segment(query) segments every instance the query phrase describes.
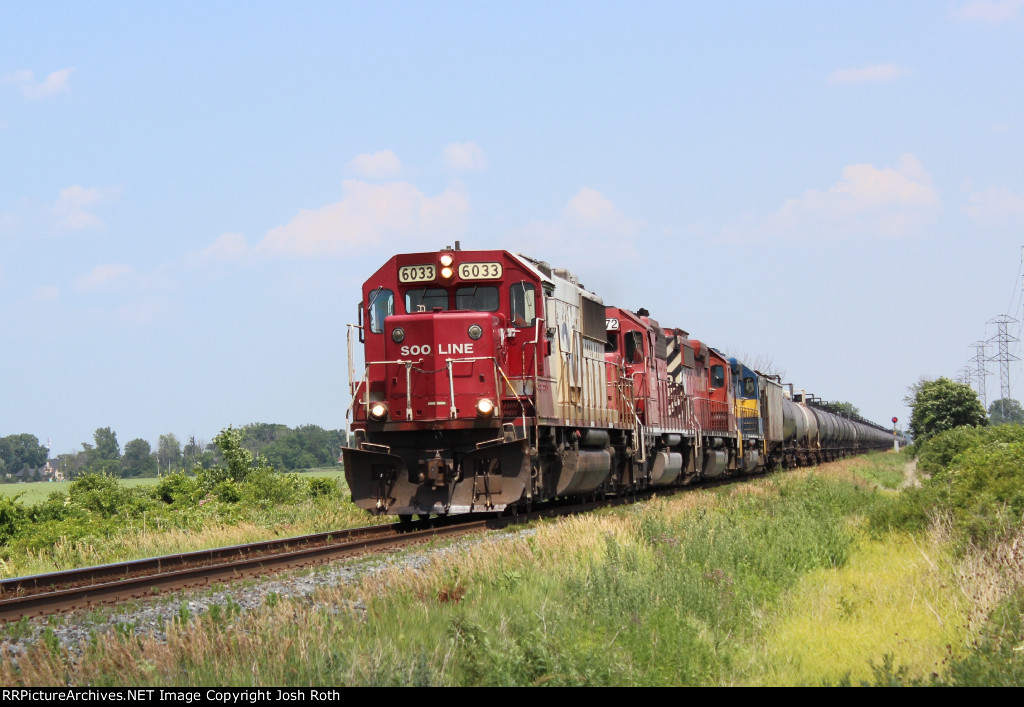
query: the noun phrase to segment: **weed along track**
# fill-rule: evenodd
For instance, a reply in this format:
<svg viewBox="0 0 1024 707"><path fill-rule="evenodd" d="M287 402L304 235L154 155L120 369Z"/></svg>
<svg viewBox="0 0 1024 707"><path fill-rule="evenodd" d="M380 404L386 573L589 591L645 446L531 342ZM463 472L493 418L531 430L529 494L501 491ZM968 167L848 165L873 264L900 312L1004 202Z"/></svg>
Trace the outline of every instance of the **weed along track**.
<svg viewBox="0 0 1024 707"><path fill-rule="evenodd" d="M151 558L147 559L10 579L0 582L0 620L11 621L26 616L39 616L165 594L170 591L298 568L335 560L382 552L498 526L491 518L456 524L432 521L409 524L380 525Z"/></svg>
<svg viewBox="0 0 1024 707"><path fill-rule="evenodd" d="M305 567L341 559L384 553L436 540L503 528L543 518L581 513L647 498L648 493L627 497L614 497L589 503L556 504L528 514L500 516L453 516L351 529L164 556L45 574L27 576L0 581L0 621L9 622L25 617L43 616L62 612L160 596L178 589L197 587Z"/></svg>

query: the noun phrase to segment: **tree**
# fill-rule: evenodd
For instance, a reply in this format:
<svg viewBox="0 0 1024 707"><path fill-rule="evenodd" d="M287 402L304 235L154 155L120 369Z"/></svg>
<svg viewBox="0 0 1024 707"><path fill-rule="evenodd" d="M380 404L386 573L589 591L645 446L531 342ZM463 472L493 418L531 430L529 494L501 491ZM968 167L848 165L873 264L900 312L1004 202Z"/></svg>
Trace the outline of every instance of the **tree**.
<svg viewBox="0 0 1024 707"><path fill-rule="evenodd" d="M989 407L988 414L992 425L1011 424L1024 424L1024 409L1017 400L1007 398L994 401Z"/></svg>
<svg viewBox="0 0 1024 707"><path fill-rule="evenodd" d="M180 468L182 461L182 455L181 444L173 433L159 436L157 456L160 469L168 470L173 466L176 468Z"/></svg>
<svg viewBox="0 0 1024 707"><path fill-rule="evenodd" d="M109 473L115 475L120 474L120 448L116 438L116 433L109 427L97 429L94 434L95 447L86 443L82 445L87 457L87 471L91 473Z"/></svg>
<svg viewBox="0 0 1024 707"><path fill-rule="evenodd" d="M831 404L843 415L849 417L860 417L860 410L850 402L836 402Z"/></svg>
<svg viewBox="0 0 1024 707"><path fill-rule="evenodd" d="M4 467L7 473L16 473L26 468L38 468L45 465L48 457L48 449L41 445L35 435L24 433L11 435L0 438L0 458L4 463Z"/></svg>
<svg viewBox="0 0 1024 707"><path fill-rule="evenodd" d="M941 432L961 426L984 426L989 422L984 409L974 390L968 385L954 382L944 377L934 380L922 380L910 388L910 393L905 400L912 410L909 430L916 442L923 442Z"/></svg>
<svg viewBox="0 0 1024 707"><path fill-rule="evenodd" d="M135 439L126 444L122 461L122 476L127 477L150 476L156 475L157 467L156 457L151 452L151 447L147 440Z"/></svg>

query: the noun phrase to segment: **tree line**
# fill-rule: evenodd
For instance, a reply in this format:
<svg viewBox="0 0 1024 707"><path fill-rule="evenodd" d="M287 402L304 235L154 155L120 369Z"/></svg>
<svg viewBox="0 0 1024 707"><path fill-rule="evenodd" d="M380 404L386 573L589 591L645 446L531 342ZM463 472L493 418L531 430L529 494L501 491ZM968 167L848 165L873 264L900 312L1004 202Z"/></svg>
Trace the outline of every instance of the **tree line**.
<svg viewBox="0 0 1024 707"><path fill-rule="evenodd" d="M103 473L122 478L156 476L175 471L191 471L198 468L209 469L223 462L218 445L191 436L184 445L173 433L160 435L155 450L147 440L134 439L126 443L122 451L115 431L108 427L95 430L92 443L82 443L82 450L56 455L54 469L66 479L76 478L88 473ZM275 469L289 471L335 465L347 435L341 430L328 430L312 424L290 428L286 425L267 423L251 423L240 428L243 446L255 456L265 458ZM48 449L32 434L16 434L0 438L0 482L42 480L42 469L48 461Z"/></svg>

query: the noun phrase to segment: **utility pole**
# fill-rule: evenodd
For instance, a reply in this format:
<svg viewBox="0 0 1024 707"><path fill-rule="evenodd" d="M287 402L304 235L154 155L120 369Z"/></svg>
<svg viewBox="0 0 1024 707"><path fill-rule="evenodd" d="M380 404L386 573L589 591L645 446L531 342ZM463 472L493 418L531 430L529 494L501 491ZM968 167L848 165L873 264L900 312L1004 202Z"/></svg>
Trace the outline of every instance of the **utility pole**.
<svg viewBox="0 0 1024 707"><path fill-rule="evenodd" d="M1020 341L1007 331L1008 324L1017 323L1016 319L1004 314L989 320L986 324L996 324L998 333L988 341L996 342L999 350L998 354L987 360L999 362L1000 368L1001 400L1001 413L1005 420L1005 401L1010 398L1010 375L1009 368L1011 361L1016 361L1020 359L1009 352L1009 345Z"/></svg>

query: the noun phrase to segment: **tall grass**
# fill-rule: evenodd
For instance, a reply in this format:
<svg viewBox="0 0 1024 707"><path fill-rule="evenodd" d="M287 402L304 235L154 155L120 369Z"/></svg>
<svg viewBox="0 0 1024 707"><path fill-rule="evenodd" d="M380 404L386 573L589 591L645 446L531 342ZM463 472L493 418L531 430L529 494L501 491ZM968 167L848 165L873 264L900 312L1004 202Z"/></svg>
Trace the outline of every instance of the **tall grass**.
<svg viewBox="0 0 1024 707"><path fill-rule="evenodd" d="M399 565L351 585L322 591L312 603L286 602L228 620L207 618L170 627L165 644L152 639L97 638L76 661L41 647L18 665L0 664L0 678L5 684L66 682L98 684L258 684L605 685L727 684L749 680L750 653L760 644L773 607L808 573L845 567L855 549L855 517L875 495L858 485L806 473L782 480L766 479L724 492L701 491L624 510L542 524L532 536L492 540L452 552L434 554L418 570Z"/></svg>

